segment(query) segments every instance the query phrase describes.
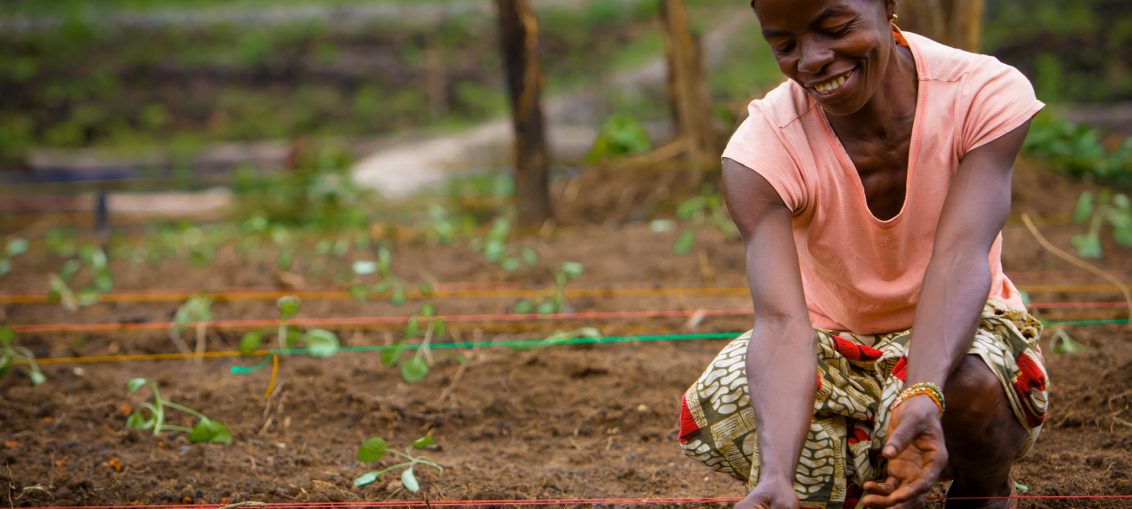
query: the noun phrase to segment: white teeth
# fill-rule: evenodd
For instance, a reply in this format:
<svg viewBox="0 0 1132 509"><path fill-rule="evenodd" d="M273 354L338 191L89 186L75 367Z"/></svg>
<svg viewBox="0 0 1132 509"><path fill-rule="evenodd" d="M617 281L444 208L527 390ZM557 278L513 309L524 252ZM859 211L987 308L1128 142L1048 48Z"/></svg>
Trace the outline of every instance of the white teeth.
<svg viewBox="0 0 1132 509"><path fill-rule="evenodd" d="M850 74L847 74L827 82L814 85L814 89L823 94L831 94L839 90L843 86Z"/></svg>

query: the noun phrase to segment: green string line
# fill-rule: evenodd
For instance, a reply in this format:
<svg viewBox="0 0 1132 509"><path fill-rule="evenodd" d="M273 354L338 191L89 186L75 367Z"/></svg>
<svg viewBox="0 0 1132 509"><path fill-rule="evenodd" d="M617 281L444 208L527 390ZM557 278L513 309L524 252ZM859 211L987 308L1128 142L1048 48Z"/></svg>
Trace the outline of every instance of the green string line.
<svg viewBox="0 0 1132 509"><path fill-rule="evenodd" d="M430 344L429 349L466 349L478 347L508 347L522 349L533 349L550 346L615 343L681 341L713 339L733 339L744 332L725 332L719 333L679 334L675 335L590 337L583 337L567 339L513 340L475 342L443 343ZM376 352L390 350L416 350L422 347L421 343L406 344L350 346L339 347L338 352ZM229 371L234 374L245 374L254 372L268 365L269 356L255 366L232 366ZM311 348L293 348L291 349L272 349L267 352L282 355L297 355L310 354Z"/></svg>
<svg viewBox="0 0 1132 509"><path fill-rule="evenodd" d="M429 349L465 349L479 347L507 347L519 349L533 349L551 346L624 343L633 342L655 342L721 339L733 339L744 332L684 334L668 335L637 336L583 337L567 339L515 340L476 342L442 343L430 344ZM389 350L413 351L423 347L420 343L404 344L352 346L339 347L338 352L377 352ZM1129 319L1041 321L1044 327L1057 326L1123 324L1130 323ZM270 355L254 366L232 366L229 371L234 374L248 374L259 370L267 366L270 359ZM293 348L291 349L272 349L267 352L282 355L305 355L312 351L308 348Z"/></svg>

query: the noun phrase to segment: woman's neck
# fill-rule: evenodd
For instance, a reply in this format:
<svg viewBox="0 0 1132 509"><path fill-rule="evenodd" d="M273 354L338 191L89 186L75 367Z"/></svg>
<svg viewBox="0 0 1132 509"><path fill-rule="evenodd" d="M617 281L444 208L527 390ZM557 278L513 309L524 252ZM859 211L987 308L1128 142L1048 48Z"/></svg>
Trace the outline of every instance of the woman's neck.
<svg viewBox="0 0 1132 509"><path fill-rule="evenodd" d="M917 104L918 80L915 60L909 47L894 45L881 88L873 96L859 111L850 115L842 116L828 116L830 125L840 138L846 135L856 138L873 139L890 139L894 137L909 135Z"/></svg>

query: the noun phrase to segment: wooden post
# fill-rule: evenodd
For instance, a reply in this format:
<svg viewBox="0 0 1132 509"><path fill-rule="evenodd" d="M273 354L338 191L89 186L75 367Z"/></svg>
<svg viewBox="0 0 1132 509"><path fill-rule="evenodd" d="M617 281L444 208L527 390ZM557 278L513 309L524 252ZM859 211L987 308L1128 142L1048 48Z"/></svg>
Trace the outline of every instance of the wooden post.
<svg viewBox="0 0 1132 509"><path fill-rule="evenodd" d="M527 0L496 0L499 18L501 49L503 54L510 97L515 141L514 150L517 212L519 225L525 227L538 227L553 216L549 195L549 183L548 172L549 160L540 98L543 85L543 75L538 62L538 44L539 24Z"/></svg>
<svg viewBox="0 0 1132 509"><path fill-rule="evenodd" d="M716 159L718 150L711 112L711 103L706 81L699 42L691 31L687 12L683 0L659 0L661 4L662 21L668 73L668 96L677 135L686 142L688 158L698 168Z"/></svg>
<svg viewBox="0 0 1132 509"><path fill-rule="evenodd" d="M898 4L899 19L898 24L905 29L926 36L944 44L969 51L979 51L981 40L982 19L986 0L904 0Z"/></svg>

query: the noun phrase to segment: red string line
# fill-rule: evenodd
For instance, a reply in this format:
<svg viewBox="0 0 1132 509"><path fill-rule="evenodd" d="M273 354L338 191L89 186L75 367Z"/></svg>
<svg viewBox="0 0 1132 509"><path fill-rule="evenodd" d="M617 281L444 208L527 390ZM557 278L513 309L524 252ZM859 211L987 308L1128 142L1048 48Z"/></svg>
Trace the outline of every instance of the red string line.
<svg viewBox="0 0 1132 509"><path fill-rule="evenodd" d="M360 508L404 507L493 507L504 506L511 507L565 505L623 505L634 506L655 505L734 504L742 499L738 497L715 497L713 498L584 498L562 499L460 500L404 500L357 502L289 502L254 504L247 507L261 507L271 509ZM1132 495L1121 495L1017 495L997 497L926 497L930 501L963 500L1001 500L1005 499L1028 500L1132 500ZM229 504L146 504L139 505L67 506L42 506L41 509L218 509Z"/></svg>

